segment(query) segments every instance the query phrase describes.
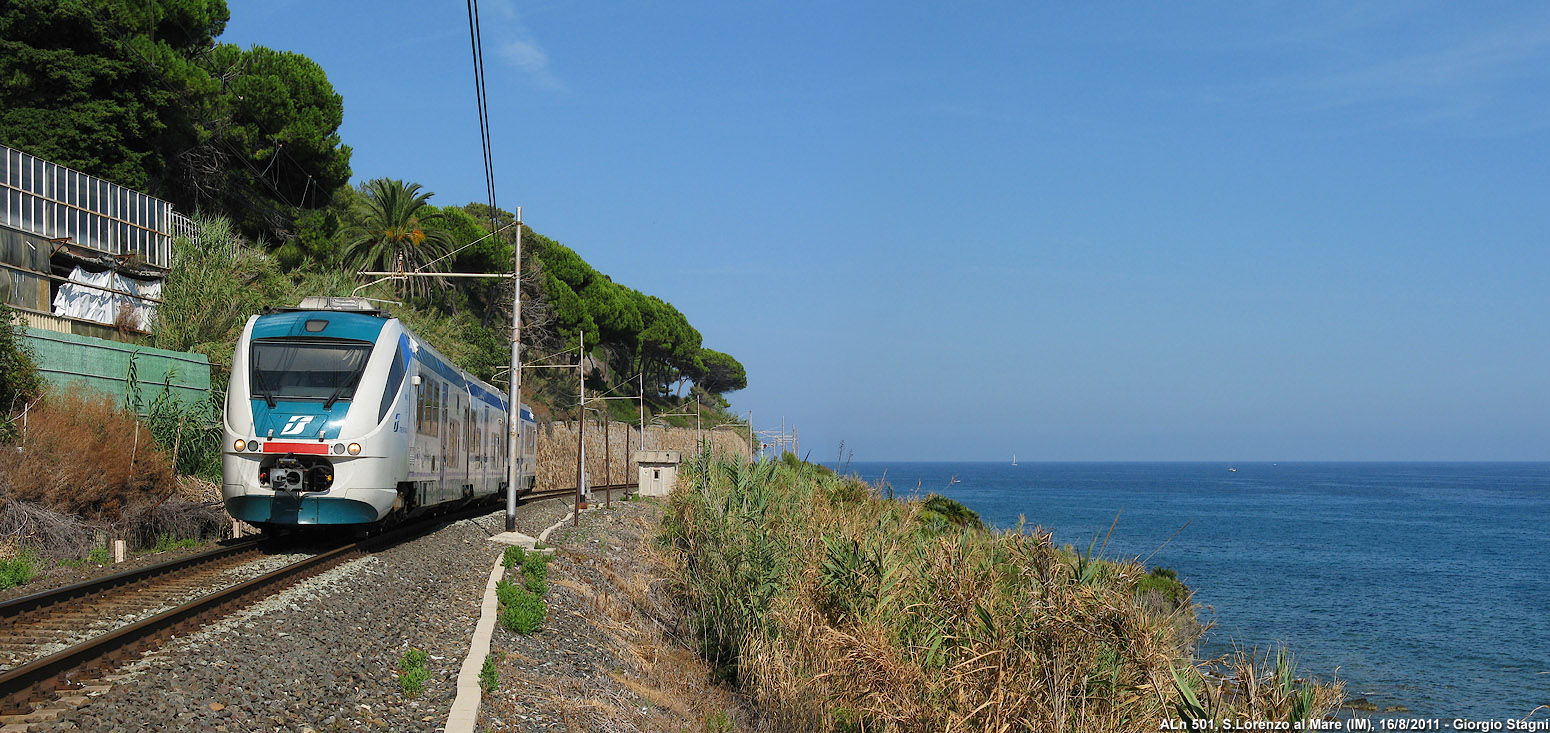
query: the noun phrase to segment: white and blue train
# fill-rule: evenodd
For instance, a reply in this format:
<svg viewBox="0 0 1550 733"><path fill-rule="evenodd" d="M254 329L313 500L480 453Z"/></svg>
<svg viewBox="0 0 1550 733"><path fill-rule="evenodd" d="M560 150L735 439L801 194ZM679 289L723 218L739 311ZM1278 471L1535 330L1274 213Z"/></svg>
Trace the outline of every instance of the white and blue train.
<svg viewBox="0 0 1550 733"><path fill-rule="evenodd" d="M223 499L232 517L264 528L306 525L369 525L505 495L507 395L457 367L396 320L372 308L362 299L306 298L299 307L249 318L235 352L224 417ZM532 413L523 405L519 413L524 425L518 460L518 491L532 490L536 460L536 437Z"/></svg>

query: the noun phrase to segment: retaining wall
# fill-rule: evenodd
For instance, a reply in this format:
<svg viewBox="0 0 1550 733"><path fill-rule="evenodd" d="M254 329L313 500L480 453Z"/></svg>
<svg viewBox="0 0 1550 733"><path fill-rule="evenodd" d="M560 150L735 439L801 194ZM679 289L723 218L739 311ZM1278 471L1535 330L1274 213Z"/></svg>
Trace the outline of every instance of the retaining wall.
<svg viewBox="0 0 1550 733"><path fill-rule="evenodd" d="M639 429L629 424L609 422L606 443L609 450L605 453L605 436L602 425L595 421L588 421L586 425L587 455L587 469L593 485L634 482L637 477L637 467L633 459L634 452L641 449ZM576 422L569 421L541 424L538 428L538 490L576 486L577 444ZM697 431L693 428L672 428L650 427L647 432L647 450L678 450L686 458L694 453ZM746 434L726 429L702 431L701 436L715 450L746 458L750 455Z"/></svg>

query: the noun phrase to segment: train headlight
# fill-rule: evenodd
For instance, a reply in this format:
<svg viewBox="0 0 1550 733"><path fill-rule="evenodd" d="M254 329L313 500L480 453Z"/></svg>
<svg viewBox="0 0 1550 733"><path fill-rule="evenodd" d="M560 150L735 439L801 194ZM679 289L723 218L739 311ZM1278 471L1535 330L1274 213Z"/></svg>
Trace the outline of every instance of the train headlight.
<svg viewBox="0 0 1550 733"><path fill-rule="evenodd" d="M242 439L237 439L234 443L234 449L236 452L240 452L244 450L246 446L246 442Z"/></svg>
<svg viewBox="0 0 1550 733"><path fill-rule="evenodd" d="M362 448L359 443L350 443L346 451L351 455L357 455L361 453Z"/></svg>
<svg viewBox="0 0 1550 733"><path fill-rule="evenodd" d="M341 443L337 443L332 446L332 452L336 454L343 454L345 451L345 445Z"/></svg>
<svg viewBox="0 0 1550 733"><path fill-rule="evenodd" d="M260 448L261 445L259 441L255 439L249 443L249 452L257 452Z"/></svg>

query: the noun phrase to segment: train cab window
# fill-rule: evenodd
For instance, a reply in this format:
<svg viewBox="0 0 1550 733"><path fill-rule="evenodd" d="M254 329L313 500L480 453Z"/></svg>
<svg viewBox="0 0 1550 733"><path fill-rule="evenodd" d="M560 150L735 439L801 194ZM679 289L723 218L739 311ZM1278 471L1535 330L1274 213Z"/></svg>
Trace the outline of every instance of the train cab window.
<svg viewBox="0 0 1550 733"><path fill-rule="evenodd" d="M312 340L255 340L251 345L250 358L252 399L278 400L320 400L329 403L352 400L372 348L371 343L328 339Z"/></svg>
<svg viewBox="0 0 1550 733"><path fill-rule="evenodd" d="M405 374L405 361L402 346L398 346L395 352L385 388L383 392L379 410L378 422L381 423L392 409L396 402Z"/></svg>

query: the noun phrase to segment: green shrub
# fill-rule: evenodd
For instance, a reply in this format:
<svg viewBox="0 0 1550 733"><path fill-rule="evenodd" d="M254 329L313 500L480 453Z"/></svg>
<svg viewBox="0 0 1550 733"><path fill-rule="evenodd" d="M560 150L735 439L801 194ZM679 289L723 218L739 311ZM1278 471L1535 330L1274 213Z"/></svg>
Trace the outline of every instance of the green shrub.
<svg viewBox="0 0 1550 733"><path fill-rule="evenodd" d="M517 595L510 604L504 605L499 616L499 620L506 629L525 635L530 634L539 628L547 616L547 606L541 597L529 591L519 590Z"/></svg>
<svg viewBox="0 0 1550 733"><path fill-rule="evenodd" d="M547 576L546 572L536 574L524 574L524 586L527 591L542 596L546 594L548 589Z"/></svg>
<svg viewBox="0 0 1550 733"><path fill-rule="evenodd" d="M487 655L483 663L479 676L480 686L487 694L492 692L498 687L498 664L497 655Z"/></svg>
<svg viewBox="0 0 1550 733"><path fill-rule="evenodd" d="M86 557L87 561L94 564L103 565L107 564L111 558L110 554L107 548L98 547L91 550Z"/></svg>
<svg viewBox="0 0 1550 733"><path fill-rule="evenodd" d="M527 555L522 562L522 573L526 589L541 596L547 593L548 586L547 582L548 564L551 558L543 553L534 552Z"/></svg>
<svg viewBox="0 0 1550 733"><path fill-rule="evenodd" d="M1185 603L1189 597L1190 591L1187 586L1177 579L1176 571L1167 568L1155 567L1150 570L1149 574L1140 578L1136 584L1136 593L1142 595L1154 590L1174 604Z"/></svg>
<svg viewBox="0 0 1550 733"><path fill-rule="evenodd" d="M524 590L520 587L508 580L502 580L497 583L496 589L496 593L498 601L501 606L508 606L515 602L517 596Z"/></svg>
<svg viewBox="0 0 1550 733"><path fill-rule="evenodd" d="M547 574L547 566L550 561L550 557L544 553L534 552L523 558L521 563L525 574L532 573Z"/></svg>
<svg viewBox="0 0 1550 733"><path fill-rule="evenodd" d="M924 501L919 520L929 527L941 528L950 527L956 529L970 528L975 529L983 529L983 523L978 514L958 501L936 494L931 494Z"/></svg>
<svg viewBox="0 0 1550 733"><path fill-rule="evenodd" d="M25 550L11 558L0 561L0 589L6 589L28 583L38 575L37 561L31 552Z"/></svg>
<svg viewBox="0 0 1550 733"><path fill-rule="evenodd" d="M502 561L504 567L510 568L523 562L525 558L526 552L523 547L513 546L507 546L504 551Z"/></svg>
<svg viewBox="0 0 1550 733"><path fill-rule="evenodd" d="M425 664L428 658L427 652L412 648L404 653L399 663L400 674L399 679L402 694L409 698L418 697L423 691L424 683L429 680L431 675Z"/></svg>
<svg viewBox="0 0 1550 733"><path fill-rule="evenodd" d="M198 545L198 540L187 538L177 538L170 534L163 533L158 535L157 539L152 551L158 553L180 549L191 548Z"/></svg>
<svg viewBox="0 0 1550 733"><path fill-rule="evenodd" d="M13 311L0 297L0 445L15 442L20 436L19 427L11 417L42 392L44 384L33 354L24 337L25 331L20 321L15 320Z"/></svg>
<svg viewBox="0 0 1550 733"><path fill-rule="evenodd" d="M1097 543L1085 553L1058 549L1042 530L981 531L979 518L956 502L936 496L915 504L838 493L831 479L799 464L707 460L703 454L685 462L661 524L660 545L668 550L691 644L707 659L714 678L731 682L773 706L772 715L790 729L856 731L891 728L902 730L1064 730L1073 733L1145 733L1179 717L1281 720L1320 717L1339 704L1341 685L1292 680L1270 696L1233 695L1222 683L1210 683L1209 714L1180 716L1176 705L1187 696L1166 682L1184 670L1198 679L1193 655L1198 627L1188 603L1172 607L1136 593L1138 577L1164 588L1177 582L1166 570L1149 574L1136 562L1103 561ZM1264 663L1213 679L1265 678ZM1007 694L1006 690L1035 690L1038 694Z"/></svg>

